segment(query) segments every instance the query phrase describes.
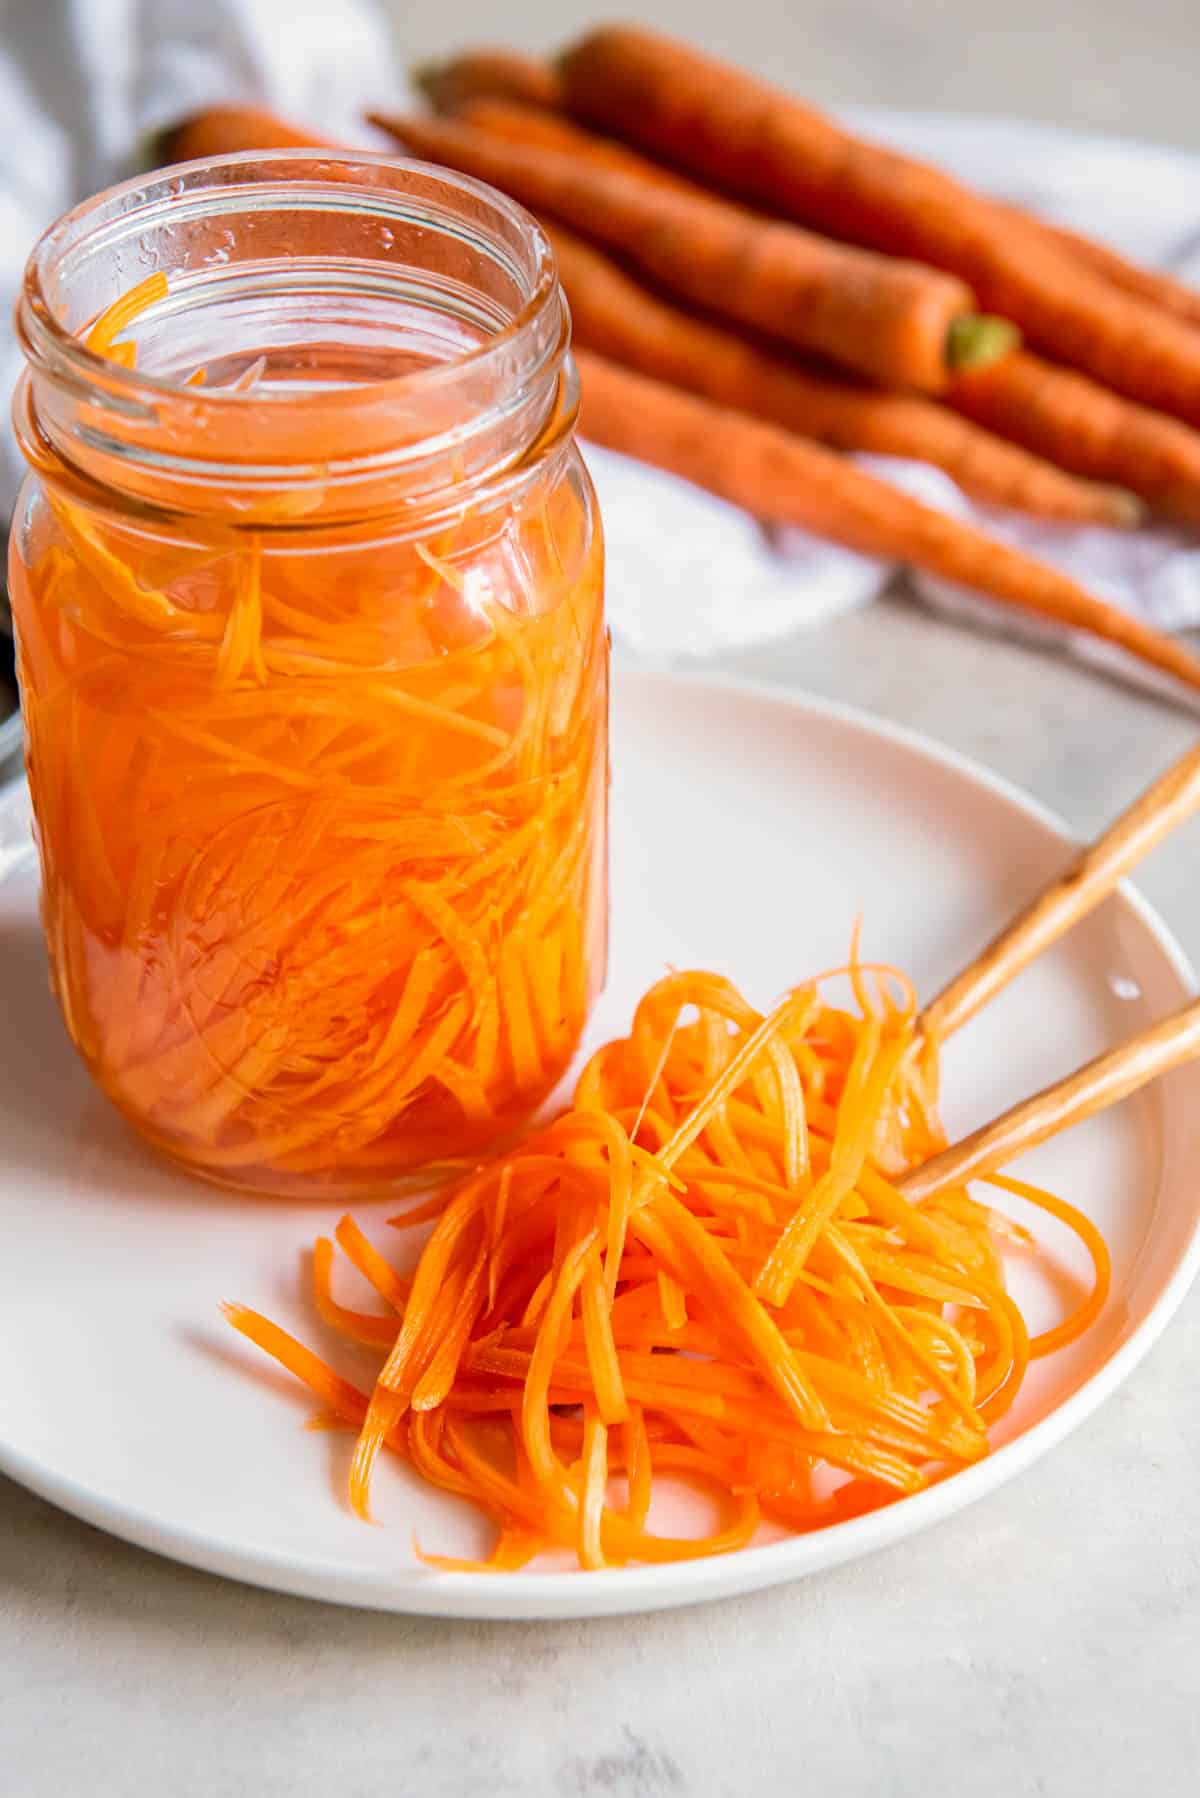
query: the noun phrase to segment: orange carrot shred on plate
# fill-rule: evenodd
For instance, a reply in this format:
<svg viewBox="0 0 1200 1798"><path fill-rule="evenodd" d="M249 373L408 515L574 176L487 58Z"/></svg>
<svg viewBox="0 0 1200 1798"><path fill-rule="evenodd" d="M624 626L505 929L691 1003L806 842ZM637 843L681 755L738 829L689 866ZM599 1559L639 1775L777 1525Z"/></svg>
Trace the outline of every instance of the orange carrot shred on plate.
<svg viewBox="0 0 1200 1798"><path fill-rule="evenodd" d="M367 1239L344 1219L335 1239L400 1310L386 1343L377 1317L346 1311L331 1299L333 1242L318 1240L313 1293L323 1318L380 1359L373 1392L365 1395L279 1327L241 1306L226 1307L231 1323L318 1395L325 1419L360 1430L350 1476L352 1505L365 1517L382 1452L401 1454L422 1479L471 1501L498 1533L491 1554L443 1555L418 1545L421 1562L443 1573L514 1572L546 1549L569 1553L586 1570L731 1552L749 1542L763 1517L792 1531L821 1528L914 1493L988 1453L988 1428L1014 1402L1029 1360L1072 1340L1093 1321L1108 1295L1108 1253L1094 1224L1060 1199L1000 1175L991 1184L1073 1229L1094 1264L1092 1287L1069 1318L1033 1337L1003 1282L1005 1252L1029 1253L1029 1231L955 1188L909 1204L887 1174L938 1147L936 1074L919 1053L915 1001L901 980L876 983L854 953L849 971L807 982L762 1014L729 983L701 970L667 975L639 1004L630 1034L599 1049L580 1075L572 1107L447 1192L412 1281L388 1289ZM664 1535L653 1516L663 1491L682 1478L712 1496L712 1524L696 1535ZM830 978L843 981L849 996L825 995Z"/></svg>
<svg viewBox="0 0 1200 1798"><path fill-rule="evenodd" d="M361 1343L387 1346L394 1340L396 1328L394 1315L390 1320L386 1315L357 1312L343 1306L334 1299L331 1287L331 1277L334 1258L334 1244L329 1238L320 1237L314 1245L312 1263L312 1285L314 1304L325 1322L350 1340Z"/></svg>

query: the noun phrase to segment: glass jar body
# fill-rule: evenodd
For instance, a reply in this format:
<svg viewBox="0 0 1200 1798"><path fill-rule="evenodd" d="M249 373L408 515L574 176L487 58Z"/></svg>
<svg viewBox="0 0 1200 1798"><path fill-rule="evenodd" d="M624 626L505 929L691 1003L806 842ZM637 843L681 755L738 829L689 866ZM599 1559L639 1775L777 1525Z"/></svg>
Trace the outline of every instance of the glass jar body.
<svg viewBox="0 0 1200 1798"><path fill-rule="evenodd" d="M148 1140L200 1176L245 1190L334 1196L380 1188L427 1165L471 1159L527 1119L565 1071L604 973L606 949L607 659L600 524L568 420L533 443L506 443L501 476L485 464L460 480L455 505L378 504L388 485L373 469L370 517L327 505L310 466L292 491L274 468L269 503L197 512L107 486L27 423L25 445L34 463L13 522L10 583L52 980L71 1038L98 1085Z"/></svg>
<svg viewBox="0 0 1200 1798"><path fill-rule="evenodd" d="M572 450L547 482L481 529L461 524L427 541L220 544L149 532L138 520L69 503L32 477L20 501L12 545L11 590L54 987L73 1041L99 1085L145 1136L201 1174L254 1189L352 1191L429 1162L472 1153L528 1116L565 1070L604 972L607 652L602 609L602 551L587 474Z"/></svg>

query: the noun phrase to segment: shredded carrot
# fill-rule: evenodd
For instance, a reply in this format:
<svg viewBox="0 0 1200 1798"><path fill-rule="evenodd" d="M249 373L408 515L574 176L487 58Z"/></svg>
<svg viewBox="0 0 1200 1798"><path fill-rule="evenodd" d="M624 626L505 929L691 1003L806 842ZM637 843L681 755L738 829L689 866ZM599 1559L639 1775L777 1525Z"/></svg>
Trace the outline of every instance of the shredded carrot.
<svg viewBox="0 0 1200 1798"><path fill-rule="evenodd" d="M70 1030L100 1086L151 1140L215 1181L276 1191L371 1189L405 1169L477 1153L525 1120L565 1071L603 974L606 652L601 600L601 549L575 469L559 456L511 500L418 540L399 517L394 540L328 524L314 534L196 518L178 541L97 506L49 468L46 518L12 577L56 991ZM113 361L133 362L129 329L168 292L161 272L119 297L86 330L87 347ZM267 374L259 356L231 382L211 368L207 385L246 391Z"/></svg>
<svg viewBox="0 0 1200 1798"><path fill-rule="evenodd" d="M88 331L85 340L88 349L99 355L122 362L127 360L126 354L114 353L115 339L147 309L167 295L168 285L166 276L158 270L124 293L100 314ZM132 351L134 346L123 346L126 351Z"/></svg>
<svg viewBox="0 0 1200 1798"><path fill-rule="evenodd" d="M910 1204L888 1175L941 1145L936 1087L918 1043L915 996L899 975L863 964L855 946L844 979L850 1002L824 997L826 975L797 988L764 1016L728 982L705 972L672 973L644 995L627 1037L601 1047L580 1074L571 1108L415 1215L440 1214L405 1296L390 1292L345 1219L337 1238L401 1313L369 1397L342 1388L324 1364L250 1312L231 1306L230 1320L316 1392L329 1413L360 1428L351 1497L365 1515L372 1472L384 1446L404 1456L426 1480L472 1500L498 1530L493 1554L478 1562L419 1551L426 1564L449 1571L513 1570L544 1549L567 1549L585 1569L727 1552L748 1542L762 1517L791 1530L819 1529L919 1490L987 1455L989 1427L1012 1405L1030 1358L1069 1342L1095 1319L1108 1294L1108 1253L1094 1224L1057 1198L999 1175L991 1183L1073 1228L1094 1262L1093 1290L1065 1322L1031 1339L1003 1280L1003 1252L1031 1252L1029 1231L956 1188ZM662 1482L682 1478L713 1494L719 1514L708 1534L665 1538L651 1524ZM356 1344L374 1340L379 1320L336 1307L330 1295L330 1244L321 1239L313 1269L322 1318Z"/></svg>
<svg viewBox="0 0 1200 1798"><path fill-rule="evenodd" d="M1090 1219L1064 1201L1042 1189L1008 1176L993 1175L988 1183L1024 1199L1058 1219L1078 1235L1089 1253L1093 1266L1093 1283L1086 1298L1074 1313L1055 1328L1041 1333L1029 1342L1030 1358L1039 1358L1073 1341L1093 1322L1105 1303L1111 1285L1111 1259L1103 1236Z"/></svg>

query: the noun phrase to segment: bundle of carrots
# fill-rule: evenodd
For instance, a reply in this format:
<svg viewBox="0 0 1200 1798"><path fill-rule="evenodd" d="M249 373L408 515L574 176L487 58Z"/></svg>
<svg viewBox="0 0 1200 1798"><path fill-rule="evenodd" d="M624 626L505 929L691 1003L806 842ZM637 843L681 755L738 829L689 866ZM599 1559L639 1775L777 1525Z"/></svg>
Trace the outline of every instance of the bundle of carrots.
<svg viewBox="0 0 1200 1798"><path fill-rule="evenodd" d="M474 50L417 73L432 114L371 117L411 152L488 180L533 209L550 229L573 314L584 387L583 431L595 441L665 467L771 522L798 524L857 550L904 562L1116 644L1198 688L1200 661L1180 645L1127 617L1062 573L892 489L837 453L859 450L931 461L981 501L1071 523L1134 527L1147 511L1192 527L1200 522L1200 295L1097 244L967 190L947 174L859 139L797 100L683 44L632 26L597 29L551 64L502 50ZM328 140L265 114L230 108L187 121L163 143L170 158Z"/></svg>
<svg viewBox="0 0 1200 1798"><path fill-rule="evenodd" d="M456 1189L391 1221L402 1227L438 1218L411 1279L402 1278L348 1216L335 1241L377 1298L374 1310L348 1309L333 1293L334 1242L315 1243L311 1295L325 1325L380 1358L371 1387L357 1386L273 1322L239 1304L224 1307L229 1321L317 1395L319 1425L356 1431L349 1497L366 1517L375 1463L386 1449L432 1484L469 1500L495 1524L495 1549L481 1562L422 1555L438 1568L514 1570L547 1548L573 1551L584 1568L685 1559L742 1547L764 1518L801 1532L889 1503L985 1456L990 1426L1012 1405L1029 1361L1075 1338L1103 1306L1110 1276L1104 1243L1088 1220L1049 1194L997 1175L993 1184L1074 1228L1094 1263L1091 1291L1057 1327L1033 1339L1005 1285L1000 1249L1033 1249L1028 1230L951 1183L912 1203L895 1182L939 1146L936 1047L923 1035L911 986L892 970L864 967L855 956L848 971L852 998L841 1006L822 996L823 977L795 989L763 1016L726 980L705 971L668 974L638 1004L628 1036L600 1048L580 1075L572 1104L552 1124L466 1177ZM652 1510L661 1480L683 1477L713 1494L717 1516L705 1535L666 1536Z"/></svg>

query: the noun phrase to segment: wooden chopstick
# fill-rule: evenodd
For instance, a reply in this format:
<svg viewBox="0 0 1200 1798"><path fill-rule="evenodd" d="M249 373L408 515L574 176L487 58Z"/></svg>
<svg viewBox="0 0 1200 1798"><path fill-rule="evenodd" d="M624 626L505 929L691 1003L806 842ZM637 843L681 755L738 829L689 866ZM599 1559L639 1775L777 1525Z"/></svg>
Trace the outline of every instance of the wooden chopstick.
<svg viewBox="0 0 1200 1798"><path fill-rule="evenodd" d="M1129 1095L1149 1082L1200 1053L1200 1000L1194 1000L1177 1012L1024 1101L997 1118L898 1178L895 1185L909 1200L919 1201L937 1190L994 1172L1024 1151Z"/></svg>
<svg viewBox="0 0 1200 1798"><path fill-rule="evenodd" d="M925 1007L919 1018L919 1029L931 1040L942 1041L969 1020L1019 972L1107 896L1129 870L1178 825L1200 807L1200 748L1198 744L1153 783L1101 837L1081 852L1074 862Z"/></svg>

